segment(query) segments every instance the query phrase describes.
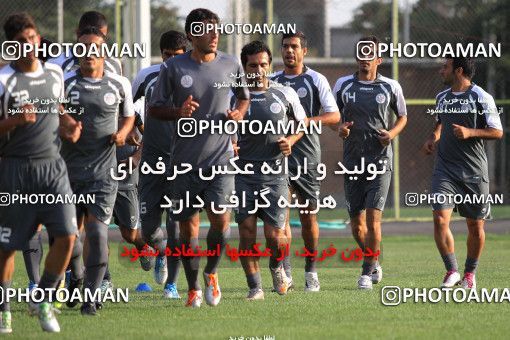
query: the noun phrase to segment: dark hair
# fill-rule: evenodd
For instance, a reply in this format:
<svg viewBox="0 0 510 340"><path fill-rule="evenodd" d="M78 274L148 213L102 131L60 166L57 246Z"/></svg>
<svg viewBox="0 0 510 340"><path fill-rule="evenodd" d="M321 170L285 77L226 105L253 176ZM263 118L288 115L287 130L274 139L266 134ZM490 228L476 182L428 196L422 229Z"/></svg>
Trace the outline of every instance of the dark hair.
<svg viewBox="0 0 510 340"><path fill-rule="evenodd" d="M463 71L463 75L469 79L472 79L475 73L475 65L473 59L472 59L468 57L455 57L451 58L452 59L452 63L453 69L454 70L460 67Z"/></svg>
<svg viewBox="0 0 510 340"><path fill-rule="evenodd" d="M295 37L300 39L301 48L306 48L307 46L307 39L305 35L302 31L297 31L293 33L287 33L283 34L281 42L283 46L283 40L287 38L291 38Z"/></svg>
<svg viewBox="0 0 510 340"><path fill-rule="evenodd" d="M159 45L161 53L165 49L178 50L182 49L186 52L187 40L186 36L182 32L171 30L166 32L161 35Z"/></svg>
<svg viewBox="0 0 510 340"><path fill-rule="evenodd" d="M219 23L219 18L217 14L207 9L202 8L198 8L191 11L186 18L185 25L185 30L186 34L190 33L191 31L191 25L193 22L214 21L216 22L214 23Z"/></svg>
<svg viewBox="0 0 510 340"><path fill-rule="evenodd" d="M83 14L80 19L78 26L78 31L82 31L85 27L91 26L95 27L99 29L108 26L108 24L106 18L102 13L95 11L90 11L83 13Z"/></svg>
<svg viewBox="0 0 510 340"><path fill-rule="evenodd" d="M78 34L78 38L79 38L84 35L87 35L92 34L100 37L105 41L107 39L105 35L100 31L98 27L90 26L88 26L81 30Z"/></svg>
<svg viewBox="0 0 510 340"><path fill-rule="evenodd" d="M22 32L26 29L31 28L36 30L36 26L34 21L32 17L28 13L24 12L19 12L21 13L16 13L9 16L4 24L4 30L7 40L13 40L18 33Z"/></svg>
<svg viewBox="0 0 510 340"><path fill-rule="evenodd" d="M272 55L270 50L268 46L262 42L260 41L254 41L249 43L242 48L241 55L241 61L243 66L245 66L249 55L254 55L262 52L266 52L268 54L269 60L270 65L272 61Z"/></svg>
<svg viewBox="0 0 510 340"><path fill-rule="evenodd" d="M380 42L380 40L376 37L378 36L373 35L369 35L367 36L361 37L358 41L358 42L365 41L369 41L374 42L377 46Z"/></svg>

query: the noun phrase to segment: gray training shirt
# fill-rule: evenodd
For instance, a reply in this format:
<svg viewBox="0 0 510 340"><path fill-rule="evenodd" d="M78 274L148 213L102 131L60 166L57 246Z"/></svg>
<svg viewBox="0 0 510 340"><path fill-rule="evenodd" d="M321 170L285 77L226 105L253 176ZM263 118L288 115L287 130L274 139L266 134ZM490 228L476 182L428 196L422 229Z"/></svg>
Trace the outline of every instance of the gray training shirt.
<svg viewBox="0 0 510 340"><path fill-rule="evenodd" d="M453 134L453 124L475 129L491 128L502 130L502 126L498 110L495 104L493 97L477 85L473 84L467 91L460 93L453 93L450 88L439 93L436 97L436 119L442 126L441 134L438 146L438 151L435 168L435 172L440 172L448 175L452 178L462 181L472 182L489 181L487 159L482 138L470 138L462 141Z"/></svg>
<svg viewBox="0 0 510 340"><path fill-rule="evenodd" d="M0 119L6 119L11 115L8 109L16 109L25 105L27 100L32 101L35 108L40 111L35 123L17 127L8 133L0 136L0 158L14 157L38 159L45 158L58 158L61 143L58 131L59 126L60 106L58 98L63 97L63 76L60 68L51 64L43 64L39 62L38 69L34 72L24 73L16 69L13 63L0 69ZM53 100L48 104L46 100Z"/></svg>
<svg viewBox="0 0 510 340"><path fill-rule="evenodd" d="M305 66L303 72L299 75L285 75L283 71L276 72L272 79L277 82L291 87L295 90L306 113L307 117L314 117L319 116L322 107L323 112L334 112L338 111L338 107L336 103L327 80L323 75ZM311 134L306 134L293 146L291 155L289 159L291 167L297 167L297 165L303 165L303 159L306 158L309 166L315 168L321 161L321 151L319 135L316 133Z"/></svg>
<svg viewBox="0 0 510 340"><path fill-rule="evenodd" d="M390 111L399 116L407 116L406 104L400 84L396 81L378 74L374 81L360 81L356 74L339 78L334 87L333 92L344 122L353 121L349 136L345 139L343 163L347 166L354 166L360 163L362 157L369 163L374 163L379 166L378 160L387 160L386 169L392 169L392 148L391 144L385 147L380 142L378 138L380 129L390 130Z"/></svg>
<svg viewBox="0 0 510 340"><path fill-rule="evenodd" d="M84 182L100 180L111 178L110 169L116 166L116 146L111 141L111 135L118 131L119 109L124 117L133 116L134 112L132 99L131 86L127 78L105 71L103 78L95 79L83 77L79 70L65 74L65 97L71 101L66 106L66 110L70 109L77 112L68 112L75 119L82 122L82 129L81 136L77 143L63 142L62 153L67 165L71 182ZM84 108L84 112L80 114L80 108Z"/></svg>
<svg viewBox="0 0 510 340"><path fill-rule="evenodd" d="M145 106L143 112L139 112L144 118L144 130L142 154L142 161L150 163L151 165L158 161L158 157L162 157L167 166L171 159L173 147L173 142L175 131L175 122L156 119L147 114L147 107L152 95L162 64L157 65L153 65L140 71L133 82L133 101L135 102L140 98L145 97Z"/></svg>
<svg viewBox="0 0 510 340"><path fill-rule="evenodd" d="M277 86L271 86L265 91L254 91L250 92L250 105L244 119L250 121L259 121L263 123L271 121L273 126L277 127L277 122L282 121L286 123L291 120L302 121L306 119L306 114L300 102L297 94L292 88L275 84ZM280 150L278 143L278 139L286 136L282 134L251 134L247 128L245 134L240 134L238 142L239 150L239 158L248 161L266 161L280 159L284 157ZM292 152L295 152L293 147Z"/></svg>
<svg viewBox="0 0 510 340"><path fill-rule="evenodd" d="M231 85L237 82L244 82L244 80L236 77L244 73L242 67L236 58L218 51L214 60L210 62L199 63L191 58L192 51L170 58L163 64L151 97L150 106L181 107L185 100L192 94L193 100L199 103L200 107L191 116L198 121L202 120L215 121L225 121L229 107L229 92L232 87L237 99L249 99L249 92L247 87ZM195 171L199 168L209 168L215 165L222 165L227 164L229 159L233 157L233 149L231 141L231 136L225 133L221 134L211 134L210 130L191 137L182 137L176 134L173 157L174 164L188 163L192 165ZM218 84L226 84L227 86L218 86Z"/></svg>

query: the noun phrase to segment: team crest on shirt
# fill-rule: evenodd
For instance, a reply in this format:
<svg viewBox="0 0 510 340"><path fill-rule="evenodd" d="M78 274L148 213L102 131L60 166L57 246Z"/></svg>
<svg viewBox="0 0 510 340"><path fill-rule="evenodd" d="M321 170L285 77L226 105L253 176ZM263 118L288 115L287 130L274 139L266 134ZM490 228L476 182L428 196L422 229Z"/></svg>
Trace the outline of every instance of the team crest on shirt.
<svg viewBox="0 0 510 340"><path fill-rule="evenodd" d="M113 93L109 92L105 94L103 98L106 105L111 105L115 104L115 95Z"/></svg>
<svg viewBox="0 0 510 340"><path fill-rule="evenodd" d="M385 95L384 95L381 93L379 93L376 97L376 99L377 103L382 104L384 103L386 99Z"/></svg>
<svg viewBox="0 0 510 340"><path fill-rule="evenodd" d="M272 113L276 113L275 114L280 112L281 111L281 107L279 103L273 103L270 105L270 109Z"/></svg>
<svg viewBox="0 0 510 340"><path fill-rule="evenodd" d="M307 93L307 92L306 88L302 87L297 90L298 97L302 98L306 97Z"/></svg>
<svg viewBox="0 0 510 340"><path fill-rule="evenodd" d="M54 97L59 98L61 94L61 88L60 84L56 83L54 85L53 83L52 89L52 93Z"/></svg>
<svg viewBox="0 0 510 340"><path fill-rule="evenodd" d="M181 84L184 88L188 88L192 86L193 82L193 78L192 77L188 75L184 75L181 79Z"/></svg>

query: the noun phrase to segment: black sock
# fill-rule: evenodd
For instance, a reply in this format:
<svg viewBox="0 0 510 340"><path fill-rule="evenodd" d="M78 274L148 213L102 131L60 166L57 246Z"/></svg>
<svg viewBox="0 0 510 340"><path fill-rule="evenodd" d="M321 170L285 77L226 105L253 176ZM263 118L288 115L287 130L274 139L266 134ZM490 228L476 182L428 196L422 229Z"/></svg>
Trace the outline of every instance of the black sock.
<svg viewBox="0 0 510 340"><path fill-rule="evenodd" d="M61 280L62 280L62 276L51 273L45 270L43 274L39 283L38 288L42 288L40 289L44 290L47 288L58 288L58 286ZM44 301L49 301L50 297L51 296L44 296ZM56 301L54 297L52 297L52 301ZM46 294L46 291L43 293Z"/></svg>
<svg viewBox="0 0 510 340"><path fill-rule="evenodd" d="M208 250L216 250L219 243L220 247L220 254L217 254L217 256L207 256L207 263L203 271L208 274L216 273L217 268L221 259L221 255L226 245L227 240L230 236L230 228L229 228L223 232L216 229L210 228L208 232L207 239L207 246Z"/></svg>
<svg viewBox="0 0 510 340"><path fill-rule="evenodd" d="M185 256L181 256L182 263L185 273L188 284L189 290L201 290L198 280L199 268L200 257L198 256L191 257ZM184 244L187 250L190 246L194 251L199 244L198 239L194 238L190 242L184 241L186 240L181 239L181 244Z"/></svg>
<svg viewBox="0 0 510 340"><path fill-rule="evenodd" d="M445 267L447 271L458 271L458 266L456 258L454 253L448 253L450 254L443 255L441 256L443 260Z"/></svg>
<svg viewBox="0 0 510 340"><path fill-rule="evenodd" d="M478 264L478 259L473 259L468 257L466 260L465 265L465 273L471 273L475 274Z"/></svg>
<svg viewBox="0 0 510 340"><path fill-rule="evenodd" d="M83 245L80 237L76 237L70 261L68 268L71 272L71 280L78 280L83 279L84 275L83 262L82 264Z"/></svg>
<svg viewBox="0 0 510 340"><path fill-rule="evenodd" d="M376 262L366 262L364 261L362 265L362 275L366 275L370 276L374 270L376 266Z"/></svg>
<svg viewBox="0 0 510 340"><path fill-rule="evenodd" d="M40 266L43 255L43 248L41 236L41 232L39 231L29 240L27 246L23 251L23 256L28 276L30 281L37 284L40 280Z"/></svg>
<svg viewBox="0 0 510 340"><path fill-rule="evenodd" d="M285 256L283 260L283 267L287 277L290 278L292 278L291 267L291 263L290 254L286 256Z"/></svg>
<svg viewBox="0 0 510 340"><path fill-rule="evenodd" d="M86 268L84 280L84 288L89 289L91 294L95 294L96 290L100 287L103 278L105 274L106 267L108 262L108 246L107 244L108 226L101 222L95 221L86 223L85 227L86 235L88 239L89 249L89 253L86 260Z"/></svg>
<svg viewBox="0 0 510 340"><path fill-rule="evenodd" d="M305 272L316 272L316 262L315 258L307 256L306 258L305 256ZM313 248L308 250L312 252L311 253L315 252L317 250L316 248ZM290 274L290 258L289 260L289 272ZM288 278L289 276L289 274L287 274Z"/></svg>
<svg viewBox="0 0 510 340"><path fill-rule="evenodd" d="M262 287L261 281L261 277L260 272L257 272L249 274L246 275L248 287L251 289L260 288Z"/></svg>
<svg viewBox="0 0 510 340"><path fill-rule="evenodd" d="M176 247L180 247L180 242L178 237L179 233L179 226L178 222L167 220L167 248L168 246L173 253ZM169 284L174 284L176 283L181 262L181 258L176 256L168 256L167 259L168 277L166 283Z"/></svg>
<svg viewBox="0 0 510 340"><path fill-rule="evenodd" d="M102 280L111 281L111 275L109 269L109 264L107 263L104 276Z"/></svg>
<svg viewBox="0 0 510 340"><path fill-rule="evenodd" d="M11 287L11 285L12 281L7 281L3 282L0 282L0 286L2 289L1 295L2 294L0 302L0 312L9 311L10 311L10 304L6 296L7 294L7 289Z"/></svg>

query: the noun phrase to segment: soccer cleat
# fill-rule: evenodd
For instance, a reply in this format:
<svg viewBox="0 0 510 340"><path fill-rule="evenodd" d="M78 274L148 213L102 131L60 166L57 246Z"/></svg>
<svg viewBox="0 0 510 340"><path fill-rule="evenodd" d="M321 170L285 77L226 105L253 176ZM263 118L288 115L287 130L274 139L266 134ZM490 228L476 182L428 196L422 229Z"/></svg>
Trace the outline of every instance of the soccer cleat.
<svg viewBox="0 0 510 340"><path fill-rule="evenodd" d="M378 263L377 265L372 272L370 276L373 284L377 284L377 283L381 282L383 275L382 268Z"/></svg>
<svg viewBox="0 0 510 340"><path fill-rule="evenodd" d="M476 282L475 275L474 273L466 272L468 273L464 273L464 276L461 282L461 284L462 288L467 289L476 289Z"/></svg>
<svg viewBox="0 0 510 340"><path fill-rule="evenodd" d="M154 269L154 278L156 283L161 285L165 283L167 279L168 275L167 263L166 258L165 256L157 256L156 259Z"/></svg>
<svg viewBox="0 0 510 340"><path fill-rule="evenodd" d="M442 288L450 288L456 285L461 281L460 274L456 271L448 271L445 276L441 285Z"/></svg>
<svg viewBox="0 0 510 340"><path fill-rule="evenodd" d="M262 289L260 288L252 288L254 289L250 289L246 298L248 301L263 300L264 300L264 293Z"/></svg>
<svg viewBox="0 0 510 340"><path fill-rule="evenodd" d="M28 287L29 291L31 291L39 286L38 285L38 284L32 281L29 281Z"/></svg>
<svg viewBox="0 0 510 340"><path fill-rule="evenodd" d="M289 287L291 284L291 280L287 277L285 272L282 266L280 266L275 269L272 268L270 269L273 281L273 287L276 292L280 295L284 295L287 294Z"/></svg>
<svg viewBox="0 0 510 340"><path fill-rule="evenodd" d="M60 311L52 306L52 304L48 302L42 302L38 304L38 316L40 324L43 330L47 332L51 332L55 333L60 332L60 327L54 313L60 313Z"/></svg>
<svg viewBox="0 0 510 340"><path fill-rule="evenodd" d="M105 295L107 290L113 291L113 285L111 281L107 280L102 280L100 287L101 292L101 296L103 296Z"/></svg>
<svg viewBox="0 0 510 340"><path fill-rule="evenodd" d="M194 308L198 308L201 306L202 300L202 291L200 290L190 290L188 293L188 299L185 306L188 307Z"/></svg>
<svg viewBox="0 0 510 340"><path fill-rule="evenodd" d="M87 303L83 303L80 309L82 315L91 316L96 316L97 314L96 304L95 303L85 302Z"/></svg>
<svg viewBox="0 0 510 340"><path fill-rule="evenodd" d="M305 287L304 291L307 292L316 292L320 291L320 284L318 278L318 276L316 272L305 272Z"/></svg>
<svg viewBox="0 0 510 340"><path fill-rule="evenodd" d="M97 310L102 310L104 305L103 304L102 302L95 302L96 311Z"/></svg>
<svg viewBox="0 0 510 340"><path fill-rule="evenodd" d="M167 284L166 283L164 290L164 297L170 299L180 299L175 283Z"/></svg>
<svg viewBox="0 0 510 340"><path fill-rule="evenodd" d="M206 287L205 294L205 300L208 305L212 306L216 306L219 304L221 297L221 291L218 282L218 274L216 273L212 274L208 274L204 272L203 274Z"/></svg>
<svg viewBox="0 0 510 340"><path fill-rule="evenodd" d="M156 259L152 256L141 256L139 257L141 268L145 271L149 271L154 267ZM154 249L150 247L149 246L149 251L154 251Z"/></svg>
<svg viewBox="0 0 510 340"><path fill-rule="evenodd" d="M62 301L65 297L64 293L62 291L58 291L60 292L57 292L56 301L54 302L54 306L59 309L61 309L63 305L59 300ZM62 281L61 279L57 289L64 289L65 287L65 279L63 279Z"/></svg>
<svg viewBox="0 0 510 340"><path fill-rule="evenodd" d="M358 288L361 289L371 290L373 288L372 285L372 281L371 276L367 275L361 275L358 281Z"/></svg>
<svg viewBox="0 0 510 340"><path fill-rule="evenodd" d="M71 300L72 295L73 297L73 292L76 290L80 290L83 283L83 279L73 280L72 278L69 283L68 289L69 291L69 298L67 302L66 303L67 307L72 308L73 308L79 303L78 299L76 300Z"/></svg>
<svg viewBox="0 0 510 340"><path fill-rule="evenodd" d="M4 311L0 313L0 334L5 334L12 333L12 323L11 312L9 311Z"/></svg>

